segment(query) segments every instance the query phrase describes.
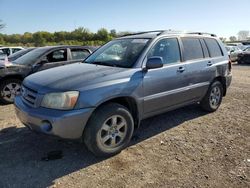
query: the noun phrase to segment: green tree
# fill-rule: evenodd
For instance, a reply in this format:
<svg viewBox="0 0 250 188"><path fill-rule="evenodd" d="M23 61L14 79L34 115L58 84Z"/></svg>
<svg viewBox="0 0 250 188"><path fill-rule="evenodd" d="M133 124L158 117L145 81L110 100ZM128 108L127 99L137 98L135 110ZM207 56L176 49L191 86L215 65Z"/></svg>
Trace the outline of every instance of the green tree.
<svg viewBox="0 0 250 188"><path fill-rule="evenodd" d="M36 47L43 46L45 46L46 42L45 38L43 38L43 36L41 32L37 32L33 34L33 41Z"/></svg>
<svg viewBox="0 0 250 188"><path fill-rule="evenodd" d="M32 43L33 41L32 42L33 38L33 34L28 32L26 32L22 35L21 40L23 44Z"/></svg>
<svg viewBox="0 0 250 188"><path fill-rule="evenodd" d="M5 26L5 25L2 21L1 19L0 22L0 30L4 28Z"/></svg>
<svg viewBox="0 0 250 188"><path fill-rule="evenodd" d="M113 38L117 37L117 33L115 29L111 29L113 30L110 30L110 36L115 37Z"/></svg>
<svg viewBox="0 0 250 188"><path fill-rule="evenodd" d="M96 41L97 40L101 40L106 42L107 41L110 39L109 32L106 30L108 29L102 28L98 30L95 36Z"/></svg>
<svg viewBox="0 0 250 188"><path fill-rule="evenodd" d="M0 45L3 44L4 44L4 40L2 35L0 35Z"/></svg>
<svg viewBox="0 0 250 188"><path fill-rule="evenodd" d="M233 42L237 40L238 39L234 36L230 36L229 39L229 40Z"/></svg>
<svg viewBox="0 0 250 188"><path fill-rule="evenodd" d="M60 31L62 32L55 32L54 35L54 41L58 43L59 42L67 40L66 39L66 32Z"/></svg>

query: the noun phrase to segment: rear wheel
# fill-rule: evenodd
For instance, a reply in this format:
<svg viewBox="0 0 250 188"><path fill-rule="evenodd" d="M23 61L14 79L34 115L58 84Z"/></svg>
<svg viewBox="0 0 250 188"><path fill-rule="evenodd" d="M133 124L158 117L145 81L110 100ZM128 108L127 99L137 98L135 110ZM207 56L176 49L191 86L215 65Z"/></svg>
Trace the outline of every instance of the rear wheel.
<svg viewBox="0 0 250 188"><path fill-rule="evenodd" d="M15 96L20 94L21 92L21 80L15 79L7 79L9 80L4 80L0 85L0 102L4 104L9 104L14 102L14 100Z"/></svg>
<svg viewBox="0 0 250 188"><path fill-rule="evenodd" d="M208 90L206 95L205 96L202 100L201 103L201 107L205 110L209 112L213 112L217 110L219 107L222 101L223 93L223 87L221 83L222 82L216 81L212 83Z"/></svg>
<svg viewBox="0 0 250 188"><path fill-rule="evenodd" d="M98 156L104 157L107 156L111 156L118 153L128 145L132 136L134 129L134 122L132 116L127 108L119 104L114 103L110 103L99 108L91 117L84 131L83 138L85 144L91 152Z"/></svg>

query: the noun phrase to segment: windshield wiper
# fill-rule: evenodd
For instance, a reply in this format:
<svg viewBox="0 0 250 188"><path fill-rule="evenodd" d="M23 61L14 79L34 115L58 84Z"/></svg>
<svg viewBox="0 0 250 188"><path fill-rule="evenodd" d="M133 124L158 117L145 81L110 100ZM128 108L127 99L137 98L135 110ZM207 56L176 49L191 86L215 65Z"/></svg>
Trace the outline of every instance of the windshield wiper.
<svg viewBox="0 0 250 188"><path fill-rule="evenodd" d="M117 65L112 63L104 62L92 62L89 64L101 65L108 66L117 67ZM87 63L88 63L88 62L87 61Z"/></svg>

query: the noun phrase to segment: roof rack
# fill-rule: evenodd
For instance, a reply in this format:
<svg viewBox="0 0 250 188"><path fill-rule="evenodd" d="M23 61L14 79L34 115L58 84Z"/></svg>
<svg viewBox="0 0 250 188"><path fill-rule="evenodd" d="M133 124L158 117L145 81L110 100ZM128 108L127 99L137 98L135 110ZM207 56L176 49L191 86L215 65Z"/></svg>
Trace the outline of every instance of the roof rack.
<svg viewBox="0 0 250 188"><path fill-rule="evenodd" d="M160 33L164 32L166 30L153 30L151 31L147 31L141 32L131 33L123 35L122 36L122 37L126 36L130 36L142 34L153 33L157 32Z"/></svg>
<svg viewBox="0 0 250 188"><path fill-rule="evenodd" d="M129 36L144 34L150 33L154 33L158 32L157 36L164 34L187 34L202 35L208 35L214 37L218 37L215 34L203 32L189 32L179 31L168 29L170 30L157 30L147 31L134 33L130 33L128 34L122 35L122 37Z"/></svg>
<svg viewBox="0 0 250 188"><path fill-rule="evenodd" d="M191 34L204 35L208 35L213 37L217 37L217 35L211 33L201 32L189 32L185 34Z"/></svg>

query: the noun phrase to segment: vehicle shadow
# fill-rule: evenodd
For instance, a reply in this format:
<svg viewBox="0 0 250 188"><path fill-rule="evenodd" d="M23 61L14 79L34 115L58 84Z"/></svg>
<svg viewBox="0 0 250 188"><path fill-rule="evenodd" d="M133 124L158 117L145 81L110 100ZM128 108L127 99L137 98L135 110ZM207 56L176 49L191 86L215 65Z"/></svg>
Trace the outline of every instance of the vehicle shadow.
<svg viewBox="0 0 250 188"><path fill-rule="evenodd" d="M47 187L53 185L55 180L64 176L98 163L104 160L104 158L98 158L91 154L81 143L62 140L58 138L50 137L32 132L25 128L10 127L2 130L0 130L0 187ZM185 122L207 114L196 105L186 107L144 120L132 139L130 146L142 142L147 139L172 128L178 126L184 122ZM63 157L57 160L43 161L42 157L46 156L46 153L55 150L63 151Z"/></svg>
<svg viewBox="0 0 250 188"><path fill-rule="evenodd" d="M250 64L250 63L245 63L241 64L235 63L231 65L238 67L236 66L249 66Z"/></svg>

